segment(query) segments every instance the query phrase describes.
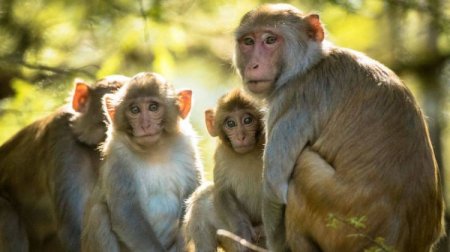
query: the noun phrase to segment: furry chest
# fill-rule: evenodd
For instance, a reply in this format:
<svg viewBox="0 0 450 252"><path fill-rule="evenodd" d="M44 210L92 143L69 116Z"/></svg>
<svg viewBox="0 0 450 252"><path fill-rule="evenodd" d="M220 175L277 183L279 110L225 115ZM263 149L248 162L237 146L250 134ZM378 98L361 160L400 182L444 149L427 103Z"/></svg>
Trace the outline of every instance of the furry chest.
<svg viewBox="0 0 450 252"><path fill-rule="evenodd" d="M186 169L178 165L169 165L165 164L164 166L160 165L154 165L140 169L135 173L136 184L140 187L139 194L139 200L148 222L152 225L162 243L164 244L172 239L179 230L180 220L182 218L184 201L183 196L187 186L180 174L181 170Z"/></svg>

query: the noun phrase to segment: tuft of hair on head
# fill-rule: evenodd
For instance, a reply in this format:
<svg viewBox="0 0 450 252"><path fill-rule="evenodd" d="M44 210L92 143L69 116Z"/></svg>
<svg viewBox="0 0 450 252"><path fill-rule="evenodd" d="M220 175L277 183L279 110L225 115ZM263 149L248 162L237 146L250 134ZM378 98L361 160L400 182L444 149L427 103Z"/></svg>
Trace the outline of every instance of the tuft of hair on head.
<svg viewBox="0 0 450 252"><path fill-rule="evenodd" d="M234 88L226 94L222 96L218 99L217 106L217 108L220 108L225 111L229 112L233 111L237 109L245 109L254 110L254 109L259 107L259 102L256 100L250 95L240 88Z"/></svg>

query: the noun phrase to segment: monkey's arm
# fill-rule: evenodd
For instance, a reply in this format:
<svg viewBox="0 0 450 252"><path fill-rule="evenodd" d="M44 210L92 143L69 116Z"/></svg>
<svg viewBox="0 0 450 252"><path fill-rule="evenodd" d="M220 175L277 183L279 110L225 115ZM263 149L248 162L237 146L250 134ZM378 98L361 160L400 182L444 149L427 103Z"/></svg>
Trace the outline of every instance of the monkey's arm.
<svg viewBox="0 0 450 252"><path fill-rule="evenodd" d="M287 200L288 183L295 166L295 162L313 134L313 129L308 112L300 112L293 107L277 121L272 126L268 134L267 143L264 154L263 194L267 199L279 204L286 204Z"/></svg>
<svg viewBox="0 0 450 252"><path fill-rule="evenodd" d="M90 252L120 252L120 246L117 237L112 230L109 213L107 205L95 196L91 198L89 202L84 215L83 224L83 230L81 240L81 251Z"/></svg>
<svg viewBox="0 0 450 252"><path fill-rule="evenodd" d="M152 227L145 217L139 201L139 196L135 189L136 186L131 174L126 167L122 165L114 164L109 173L105 183L106 191L106 198L111 216L111 221L113 230L118 236L121 241L132 251L166 251L157 237Z"/></svg>
<svg viewBox="0 0 450 252"><path fill-rule="evenodd" d="M292 173L294 169L296 160L308 142L313 133L313 129L309 114L304 111L299 113L295 108L291 108L288 112L281 117L272 127L268 135L268 139L264 155L263 194L263 202L262 217L270 251L288 251L285 244L284 211L287 198L288 184Z"/></svg>
<svg viewBox="0 0 450 252"><path fill-rule="evenodd" d="M53 181L55 214L56 213L58 225L58 236L68 251L79 251L80 247L81 225L83 213L87 199L92 189L93 181L90 180L96 175L93 174L94 168L88 159L78 157L85 157L85 153L80 153L76 147L70 148L64 146L63 150L69 149L72 153L63 153L63 155L55 160L56 162L53 177L50 181Z"/></svg>
<svg viewBox="0 0 450 252"><path fill-rule="evenodd" d="M203 176L202 172L203 168L201 165L194 164L193 167L199 167L195 169L195 171L196 177L194 182L189 184L186 191L183 195L183 202L186 202L193 194L198 187L202 184ZM184 219L186 212L187 205L186 204L182 204L182 213L180 216L181 223L183 222L182 220Z"/></svg>

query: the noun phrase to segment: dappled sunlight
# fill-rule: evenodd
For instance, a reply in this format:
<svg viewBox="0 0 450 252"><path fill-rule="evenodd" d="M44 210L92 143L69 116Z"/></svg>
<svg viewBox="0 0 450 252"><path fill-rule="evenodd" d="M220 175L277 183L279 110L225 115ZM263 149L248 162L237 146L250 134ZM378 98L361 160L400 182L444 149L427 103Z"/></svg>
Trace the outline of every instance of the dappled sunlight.
<svg viewBox="0 0 450 252"><path fill-rule="evenodd" d="M37 119L48 115L66 103L74 87L74 78L82 78L91 83L108 75L117 74L132 76L139 72L156 72L164 76L177 89L192 89L193 103L189 118L198 136L200 152L207 180L212 180L213 156L217 139L210 136L205 127L204 110L215 107L218 98L233 88L243 86L232 61L235 46L234 31L244 13L267 1L245 0L224 0L202 1L195 0L141 1L114 0L108 1L4 0L0 6L0 102L0 145L25 126ZM433 1L351 0L338 1L332 0L317 1L311 0L300 1L286 0L306 13L318 13L325 27L325 38L334 44L360 51L394 70L413 93L428 121L433 144L446 186L450 185L450 70L450 0ZM446 193L447 205L450 200L450 194Z"/></svg>
<svg viewBox="0 0 450 252"><path fill-rule="evenodd" d="M142 71L155 71L165 76L178 88L191 88L194 92L195 104L190 117L201 138L201 143L211 149L210 138L205 132L203 122L203 112L206 108L214 106L215 100L230 88L239 85L239 78L233 69L231 61L234 47L233 32L243 14L258 5L258 1L164 1L154 6L152 2L143 1L142 6L137 2L131 5L125 1L116 1L100 3L94 1L80 4L49 0L32 1L8 0L11 4L12 16L16 26L7 31L8 23L0 25L5 32L1 35L0 55L5 57L0 66L3 71L13 71L26 82L46 82L46 91L35 89L32 95L28 95L28 106L24 108L20 96L32 91L16 86L18 96L1 102L2 115L0 125L3 130L0 140L4 141L19 128L55 108L55 104L63 104L67 93L63 92L53 96L40 95L56 87L63 86L62 90L70 90L72 80L76 77L91 79L119 73L130 76ZM388 65L400 54L410 57L399 61L410 60L411 54L422 50L427 35L421 25L423 15L411 7L404 19L409 25L403 25L405 33L401 36L404 47L392 45L387 26L391 20L383 1L353 1L340 5L332 1L317 4L312 1L289 1L305 12L318 12L325 25L328 37L333 43L362 51ZM23 58L18 59L8 53L8 49L23 43ZM449 38L442 35L438 37L438 49L449 51ZM20 36L12 36L19 26L19 31L30 36L29 40L21 40ZM211 158L208 152L205 156L207 164ZM420 89L414 88L416 95L420 96ZM20 63L32 64L32 69ZM392 53L391 48L403 48L398 50Z"/></svg>

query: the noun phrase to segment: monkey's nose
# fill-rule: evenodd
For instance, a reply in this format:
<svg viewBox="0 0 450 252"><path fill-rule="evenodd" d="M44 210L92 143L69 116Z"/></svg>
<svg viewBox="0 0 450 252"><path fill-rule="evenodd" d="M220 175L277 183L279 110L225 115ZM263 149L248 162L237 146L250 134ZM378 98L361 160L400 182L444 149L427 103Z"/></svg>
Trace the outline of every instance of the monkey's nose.
<svg viewBox="0 0 450 252"><path fill-rule="evenodd" d="M260 66L258 64L254 64L256 65L253 65L252 69L256 69Z"/></svg>
<svg viewBox="0 0 450 252"><path fill-rule="evenodd" d="M145 131L146 130L150 129L152 125L148 123L149 124L143 124L141 125L141 129Z"/></svg>
<svg viewBox="0 0 450 252"><path fill-rule="evenodd" d="M245 134L241 134L238 136L238 140L242 142L245 141L246 137L246 135Z"/></svg>

